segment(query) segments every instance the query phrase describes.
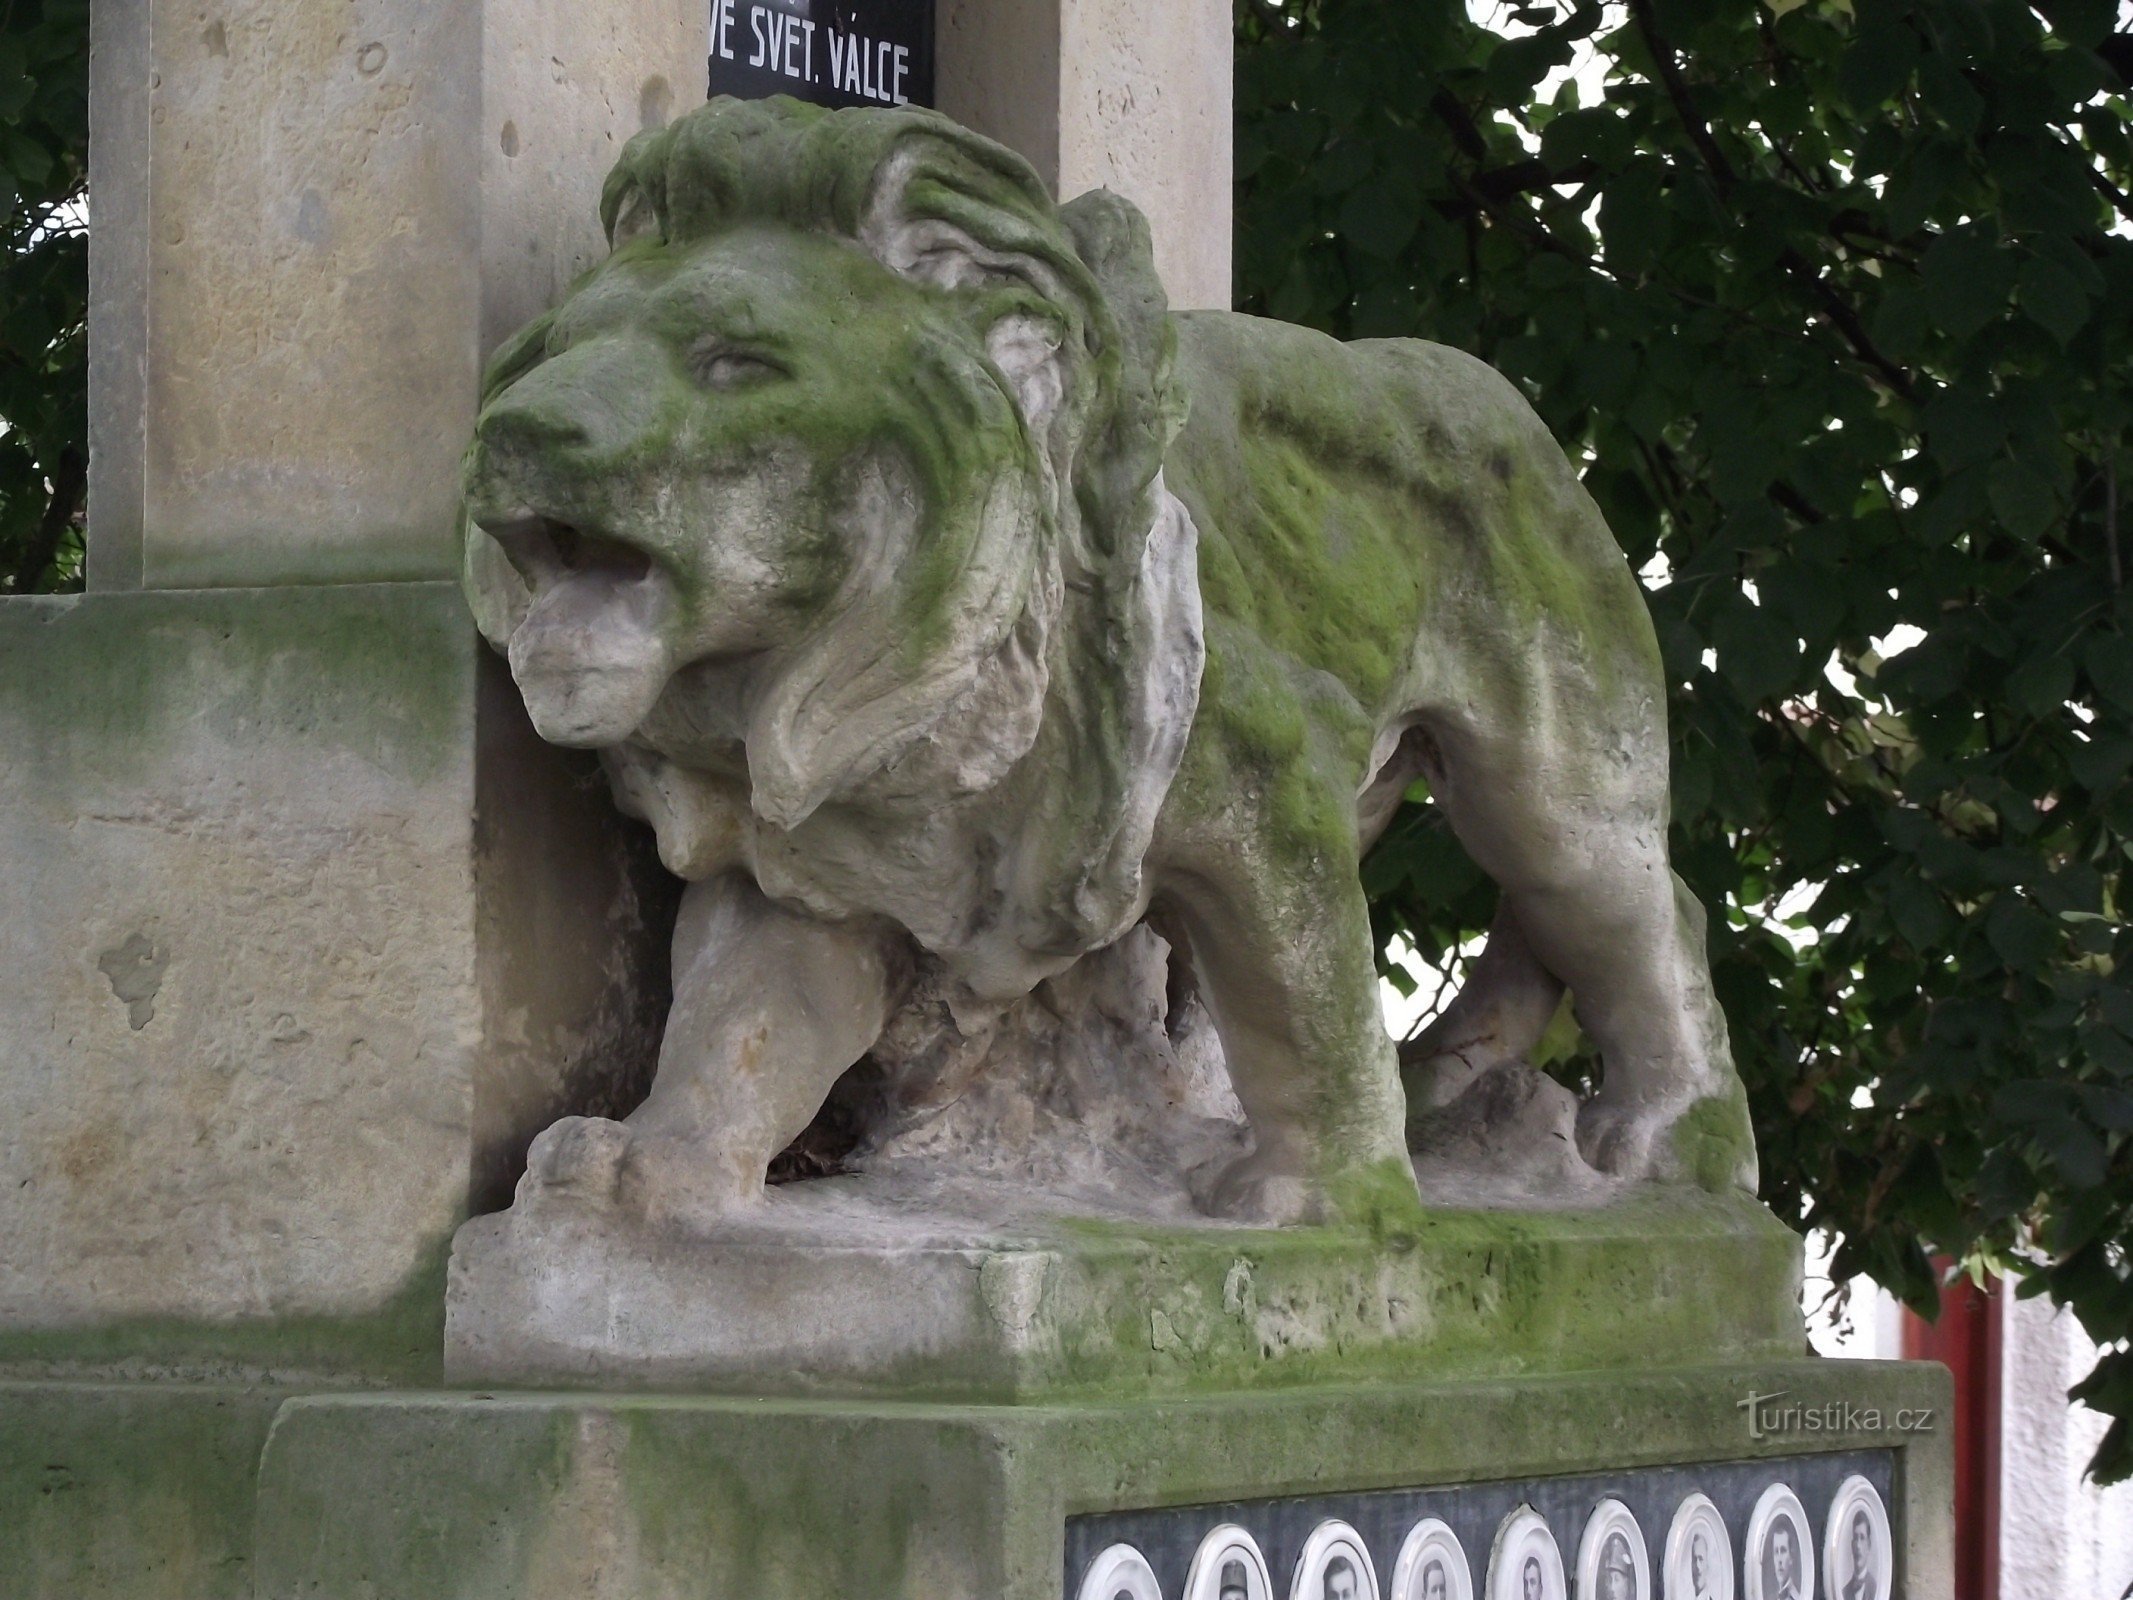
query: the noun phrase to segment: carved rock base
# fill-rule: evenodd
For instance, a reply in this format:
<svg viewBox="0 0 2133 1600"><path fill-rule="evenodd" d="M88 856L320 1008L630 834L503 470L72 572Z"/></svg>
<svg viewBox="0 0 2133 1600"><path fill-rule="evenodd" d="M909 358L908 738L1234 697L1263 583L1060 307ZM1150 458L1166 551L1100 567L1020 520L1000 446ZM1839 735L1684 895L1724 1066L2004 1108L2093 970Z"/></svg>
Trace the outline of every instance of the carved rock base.
<svg viewBox="0 0 2133 1600"><path fill-rule="evenodd" d="M1356 1378L1616 1368L1789 1356L1801 1349L1797 1239L1747 1199L1648 1189L1602 1207L1573 1211L1432 1210L1417 1233L1382 1238L1331 1229L1261 1230L1207 1223L1171 1225L1014 1211L996 1188L928 1192L922 1204L892 1178L824 1179L774 1190L765 1206L704 1236L555 1202L474 1220L457 1236L447 1297L446 1372L453 1383L598 1383L756 1392L1019 1398L1133 1386L1145 1393Z"/></svg>

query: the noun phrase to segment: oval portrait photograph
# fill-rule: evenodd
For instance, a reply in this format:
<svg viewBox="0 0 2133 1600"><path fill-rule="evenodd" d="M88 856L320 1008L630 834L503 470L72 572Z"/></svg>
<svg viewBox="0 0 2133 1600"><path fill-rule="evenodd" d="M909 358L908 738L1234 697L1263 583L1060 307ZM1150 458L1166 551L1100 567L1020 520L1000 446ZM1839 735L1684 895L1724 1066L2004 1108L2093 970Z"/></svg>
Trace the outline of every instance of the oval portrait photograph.
<svg viewBox="0 0 2133 1600"><path fill-rule="evenodd" d="M1361 1536L1345 1522L1327 1519L1313 1530L1299 1555L1291 1590L1291 1600L1380 1600L1375 1571Z"/></svg>
<svg viewBox="0 0 2133 1600"><path fill-rule="evenodd" d="M1634 1516L1622 1501L1611 1498L1600 1500L1587 1520L1580 1540L1577 1561L1577 1594L1583 1600L1656 1600L1645 1538Z"/></svg>
<svg viewBox="0 0 2133 1600"><path fill-rule="evenodd" d="M1841 1483L1832 1500L1824 1536L1823 1560L1828 1600L1890 1600L1893 1580L1893 1538L1886 1507L1874 1486L1865 1477L1854 1475Z"/></svg>
<svg viewBox="0 0 2133 1600"><path fill-rule="evenodd" d="M1735 1600L1736 1591L1731 1538L1713 1501L1705 1495L1695 1492L1682 1501L1672 1520L1662 1558L1666 1600Z"/></svg>
<svg viewBox="0 0 2133 1600"><path fill-rule="evenodd" d="M1531 1507L1523 1505L1505 1518L1492 1545L1487 1583L1487 1600L1568 1600L1565 1567L1555 1539L1541 1515Z"/></svg>
<svg viewBox="0 0 2133 1600"><path fill-rule="evenodd" d="M1807 1513L1794 1491L1784 1483L1772 1483L1760 1496L1750 1517L1744 1543L1743 1600L1814 1600L1814 1556Z"/></svg>
<svg viewBox="0 0 2133 1600"><path fill-rule="evenodd" d="M1192 1559L1181 1600L1274 1600L1271 1580L1262 1554L1251 1534L1239 1525L1225 1524L1215 1528L1203 1538Z"/></svg>
<svg viewBox="0 0 2133 1600"><path fill-rule="evenodd" d="M1411 1529L1401 1545L1385 1600L1474 1600L1473 1578L1465 1552L1450 1527L1439 1519L1426 1518Z"/></svg>
<svg viewBox="0 0 2133 1600"><path fill-rule="evenodd" d="M1154 1572L1141 1552L1128 1544L1115 1544L1103 1550L1087 1568L1077 1594L1077 1600L1164 1600Z"/></svg>

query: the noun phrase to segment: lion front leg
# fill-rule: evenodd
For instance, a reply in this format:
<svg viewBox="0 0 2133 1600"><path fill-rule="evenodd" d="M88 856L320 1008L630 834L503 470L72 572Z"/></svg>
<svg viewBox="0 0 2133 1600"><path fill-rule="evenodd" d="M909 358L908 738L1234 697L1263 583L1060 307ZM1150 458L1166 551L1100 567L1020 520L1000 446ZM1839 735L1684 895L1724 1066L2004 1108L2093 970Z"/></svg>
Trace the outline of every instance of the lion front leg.
<svg viewBox="0 0 2133 1600"><path fill-rule="evenodd" d="M520 1199L559 1197L616 1206L649 1219L713 1217L761 1201L767 1165L811 1120L839 1076L871 1046L885 1025L891 989L886 941L873 929L819 921L773 902L743 875L731 873L691 885L684 895L673 946L674 995L651 1093L624 1122L567 1117L534 1142Z"/></svg>
<svg viewBox="0 0 2133 1600"><path fill-rule="evenodd" d="M1186 939L1199 989L1221 1039L1230 1077L1254 1133L1254 1150L1207 1183L1201 1203L1214 1214L1269 1224L1383 1220L1411 1215L1419 1204L1404 1138L1405 1105L1392 1043L1383 1025L1367 908L1350 851L1290 851L1251 844L1230 852L1224 868L1182 879L1168 901Z"/></svg>

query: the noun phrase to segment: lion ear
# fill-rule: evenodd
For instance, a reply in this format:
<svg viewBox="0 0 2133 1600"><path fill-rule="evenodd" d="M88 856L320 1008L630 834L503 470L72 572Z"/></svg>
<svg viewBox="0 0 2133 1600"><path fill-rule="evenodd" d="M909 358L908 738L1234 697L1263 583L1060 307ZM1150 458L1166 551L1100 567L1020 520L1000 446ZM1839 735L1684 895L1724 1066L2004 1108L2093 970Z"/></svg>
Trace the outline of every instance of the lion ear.
<svg viewBox="0 0 2133 1600"><path fill-rule="evenodd" d="M1086 192L1059 210L1107 313L1108 337L1102 357L1111 365L1108 415L1095 419L1089 446L1077 466L1077 486L1102 544L1125 556L1120 544L1144 534L1154 514L1150 486L1187 414L1186 398L1175 377L1176 332L1154 260L1152 237L1144 214L1128 200L1107 190Z"/></svg>

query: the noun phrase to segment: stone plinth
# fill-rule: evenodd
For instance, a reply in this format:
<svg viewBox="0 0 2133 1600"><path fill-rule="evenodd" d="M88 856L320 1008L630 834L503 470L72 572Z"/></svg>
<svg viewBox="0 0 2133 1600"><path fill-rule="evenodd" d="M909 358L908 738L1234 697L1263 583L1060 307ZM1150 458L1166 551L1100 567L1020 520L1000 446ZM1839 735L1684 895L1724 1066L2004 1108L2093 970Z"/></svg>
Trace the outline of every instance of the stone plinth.
<svg viewBox="0 0 2133 1600"><path fill-rule="evenodd" d="M509 1391L308 1394L207 1385L0 1383L0 1594L91 1600L445 1600L629 1600L675 1595L807 1600L829 1593L879 1600L1069 1600L1092 1547L1123 1537L1148 1551L1172 1600L1190 1538L1225 1520L1247 1525L1264 1546L1283 1597L1298 1534L1329 1513L1363 1529L1386 1578L1389 1546L1419 1511L1457 1508L1478 1585L1487 1525L1521 1500L1546 1510L1569 1554L1579 1520L1602 1493L1636 1504L1657 1564L1665 1511L1687 1493L1780 1478L1800 1486L1818 1535L1831 1479L1861 1469L1875 1480L1898 1532L1895 1597L1952 1593L1952 1443L1949 1376L1936 1365L1792 1358L1566 1376L1322 1385L1267 1393L1092 1397L1021 1406ZM1750 1429L1743 1399L1777 1395L1828 1423L1815 1430Z"/></svg>
<svg viewBox="0 0 2133 1600"><path fill-rule="evenodd" d="M444 1249L463 1216L502 1201L527 1139L574 1101L636 1093L658 1039L665 923L662 882L588 762L540 744L467 619L456 586L437 583L0 601L0 1124L0 1363L49 1370L436 1371Z"/></svg>
<svg viewBox="0 0 2133 1600"><path fill-rule="evenodd" d="M1495 1482L1494 1501L1554 1503L1547 1483L1589 1474L1600 1490L1634 1494L1638 1469L1692 1463L1665 1481L1668 1499L1699 1478L1692 1464L1762 1463L1767 1475L1809 1477L1811 1461L1866 1452L1902 1533L1896 1593L1922 1597L1950 1593L1949 1433L1896 1431L1892 1417L1947 1406L1947 1376L1940 1368L1791 1360L1650 1374L1353 1388L1036 1407L878 1406L564 1394L420 1395L299 1399L284 1406L260 1464L257 1596L616 1600L681 1594L795 1600L828 1594L906 1600L1072 1600L1070 1520L1116 1512L1205 1507L1176 1520L1182 1532L1233 1518L1259 1529L1284 1596L1295 1551L1281 1531L1309 1525L1317 1498ZM1748 1391L1851 1400L1878 1428L1752 1439L1738 1403ZM1589 1493L1557 1532L1571 1552ZM1364 1522L1352 1498L1331 1506Z"/></svg>
<svg viewBox="0 0 2133 1600"><path fill-rule="evenodd" d="M1322 1229L1174 1228L1028 1217L1015 1226L869 1198L867 1180L824 1180L773 1192L764 1209L707 1237L628 1230L560 1204L470 1222L454 1246L446 1342L447 1374L465 1383L596 1382L754 1392L1030 1397L1132 1386L1148 1393L1345 1379L1638 1367L1662 1361L1763 1359L1802 1347L1797 1238L1745 1198L1654 1192L1583 1212L1433 1212L1415 1234L1381 1237Z"/></svg>
<svg viewBox="0 0 2133 1600"><path fill-rule="evenodd" d="M288 1393L271 1388L197 1384L0 1382L0 1569L0 1595L27 1600L252 1600L252 1552L259 1462L272 1424Z"/></svg>

